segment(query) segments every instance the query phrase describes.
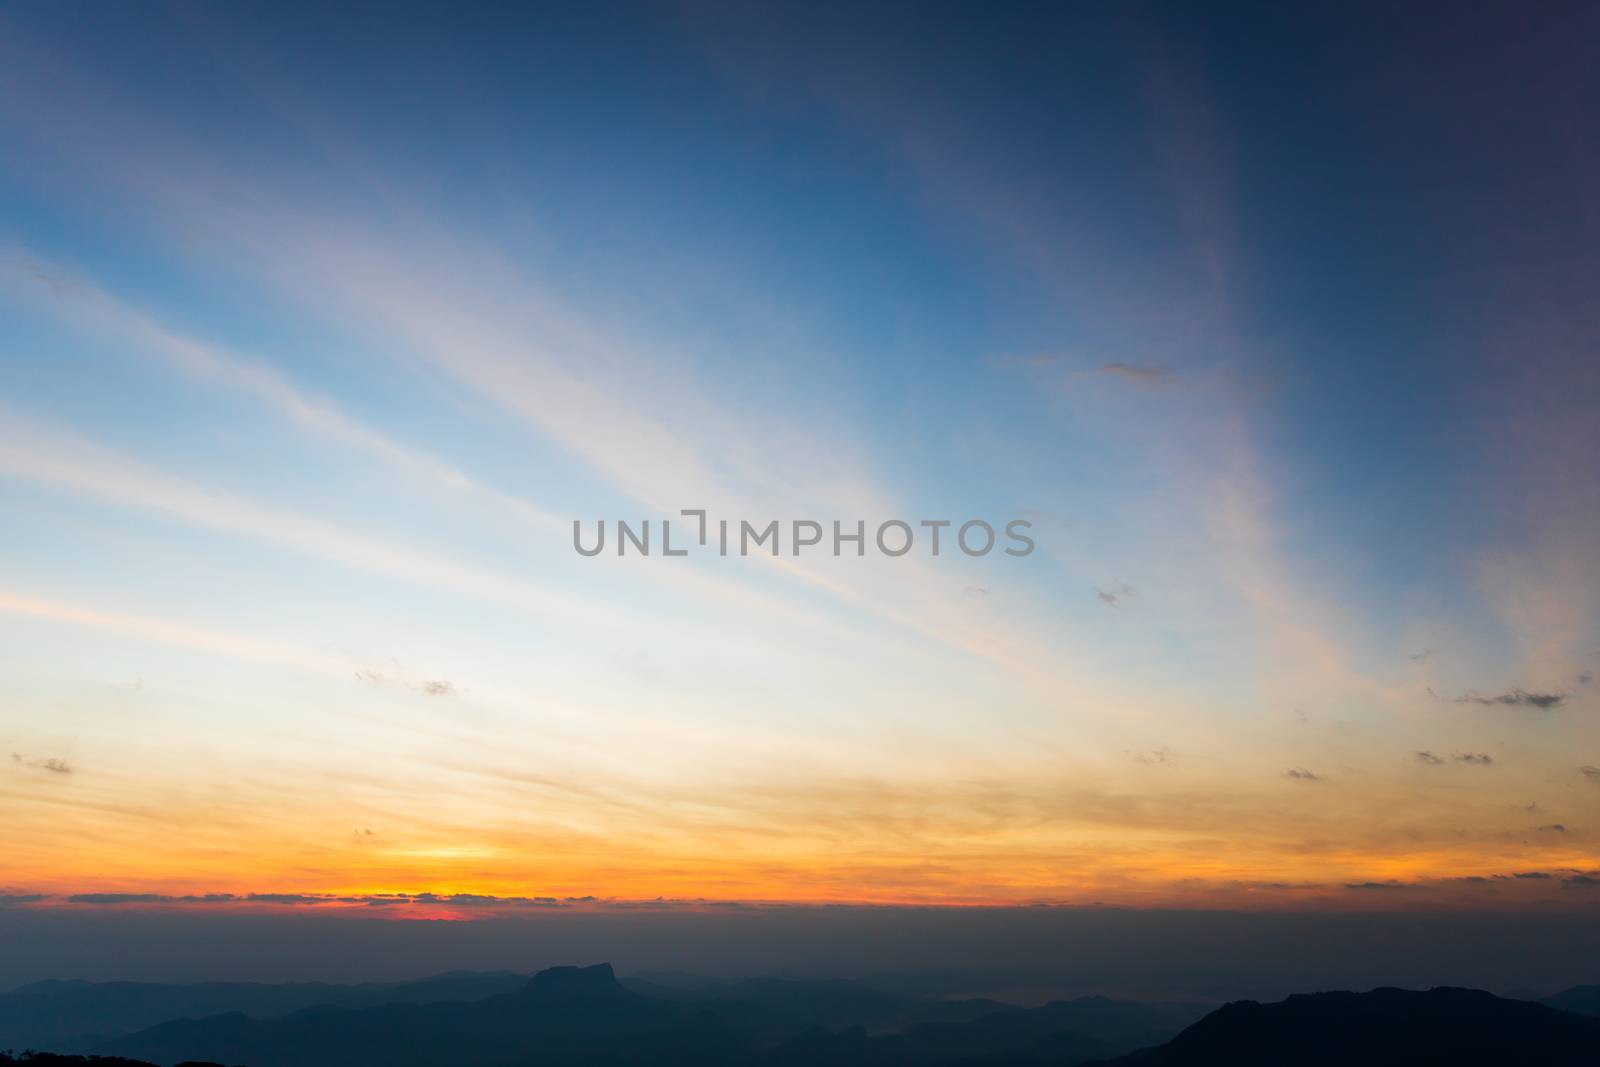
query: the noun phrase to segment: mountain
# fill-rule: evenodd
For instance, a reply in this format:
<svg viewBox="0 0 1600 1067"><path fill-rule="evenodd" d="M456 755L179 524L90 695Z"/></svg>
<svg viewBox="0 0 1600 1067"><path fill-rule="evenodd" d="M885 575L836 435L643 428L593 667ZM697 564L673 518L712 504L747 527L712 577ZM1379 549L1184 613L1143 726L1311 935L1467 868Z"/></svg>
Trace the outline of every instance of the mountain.
<svg viewBox="0 0 1600 1067"><path fill-rule="evenodd" d="M117 1057L108 1057L69 1055L45 1052L26 1052L15 1058L8 1053L0 1053L0 1067L157 1067L153 1064ZM223 1067L219 1064L199 1062L183 1062L175 1067Z"/></svg>
<svg viewBox="0 0 1600 1067"><path fill-rule="evenodd" d="M206 1019L169 1022L106 1043L95 1051L164 1063L203 1058L256 1067L417 1067L582 1063L592 1065L703 1064L707 1067L746 1061L746 1043L721 1021L694 1006L648 999L621 987L607 963L591 967L559 967L540 972L514 992L468 1002L390 1004L367 1008L316 1007L274 1020L258 1020L236 1013Z"/></svg>
<svg viewBox="0 0 1600 1067"><path fill-rule="evenodd" d="M1600 985L1580 985L1543 999L1539 1002L1558 1009L1591 1016L1600 1016Z"/></svg>
<svg viewBox="0 0 1600 1067"><path fill-rule="evenodd" d="M110 1039L170 1020L237 1012L259 1019L274 1018L321 1004L358 1007L397 1002L418 1003L477 999L514 990L527 981L527 976L506 972L456 972L411 982L344 985L321 983L214 983L170 984L125 982L46 981L29 984L0 996L0 1048L47 1048L83 1052Z"/></svg>
<svg viewBox="0 0 1600 1067"><path fill-rule="evenodd" d="M1035 1064L1070 1065L1155 1044L1178 1032L1191 1016L1175 1016L1162 1007L1091 996L1027 1009L1007 1005L963 1019L938 1019L916 1023L896 1033L871 1036L860 1026L833 1034L816 1028L783 1044L773 1053L772 1062L789 1067L826 1064L830 1067L890 1067L944 1064ZM984 1001L964 1002L968 1011Z"/></svg>
<svg viewBox="0 0 1600 1067"><path fill-rule="evenodd" d="M1308 1067L1415 1067L1420 1064L1478 1065L1538 1064L1542 1067L1592 1066L1600 1061L1600 1020L1529 1002L1504 999L1482 991L1444 987L1422 992L1381 987L1366 993L1338 992L1298 995L1268 1005L1246 1000L1229 1004L1205 1017L1164 1045L1103 1062L1102 1067Z"/></svg>
<svg viewBox="0 0 1600 1067"><path fill-rule="evenodd" d="M93 1051L128 1058L91 1067L141 1067L195 1061L264 1067L638 1067L650 1064L720 1067L1268 1067L1316 1067L1508 1064L1572 1065L1600 1063L1600 1019L1466 989L1303 994L1276 1003L1234 1002L1185 1027L1196 1009L1085 997L1029 1009L988 1001L927 1002L850 983L762 979L677 989L669 999L644 996L618 982L609 965L542 970L512 991L475 1000L348 1007L322 1004L270 1020L234 1013L167 1022L105 1042ZM75 1067L84 1060L23 1060L31 1067Z"/></svg>
<svg viewBox="0 0 1600 1067"><path fill-rule="evenodd" d="M1158 1007L1091 997L1028 1009L982 1001L942 1005L898 996L849 982L760 979L729 983L663 999L642 996L619 983L608 965L543 970L515 992L471 1002L387 1005L358 1009L318 1006L275 1020L253 1019L238 1013L165 1023L103 1044L96 1051L165 1063L203 1058L258 1067L407 1067L671 1063L765 1067L943 1064L977 1056L1002 1057L994 1062L1069 1064L1166 1040L1187 1022ZM893 1027L893 1033L870 1033L867 1025Z"/></svg>

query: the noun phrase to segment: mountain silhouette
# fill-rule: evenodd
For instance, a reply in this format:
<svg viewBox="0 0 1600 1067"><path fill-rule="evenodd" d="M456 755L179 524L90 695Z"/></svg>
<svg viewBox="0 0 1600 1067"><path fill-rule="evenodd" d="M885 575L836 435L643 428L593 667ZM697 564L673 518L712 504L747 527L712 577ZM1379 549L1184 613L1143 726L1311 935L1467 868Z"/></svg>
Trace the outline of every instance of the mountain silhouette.
<svg viewBox="0 0 1600 1067"><path fill-rule="evenodd" d="M84 1052L116 1037L171 1020L237 1012L257 1018L273 1018L318 1005L361 1007L390 1003L420 1003L477 999L518 989L528 978L511 972L453 972L410 982L343 985L314 982L268 984L235 982L176 984L125 982L45 981L28 984L0 997L0 1048L50 1048L65 1052Z"/></svg>
<svg viewBox="0 0 1600 1067"><path fill-rule="evenodd" d="M833 1034L818 1027L785 1043L774 1052L772 1061L790 1067L827 1064L831 1067L881 1067L962 1063L1027 1064L1038 1063L1073 1064L1154 1044L1174 1034L1190 1016L1176 1016L1165 1007L1086 996L1028 1009L1003 1004L969 1018L936 1018L912 1024L900 1032L871 1036L860 1026ZM966 1010L994 1001L957 1002ZM943 1006L930 1006L933 1016L947 1014Z"/></svg>
<svg viewBox="0 0 1600 1067"><path fill-rule="evenodd" d="M745 1050L737 1035L719 1020L692 1007L644 998L621 987L608 963L590 967L560 967L541 972L513 992L469 1002L390 1004L368 1008L314 1007L276 1020L257 1020L236 1012L207 1019L172 1021L109 1042L94 1051L165 1063L202 1058L259 1067L435 1067L446 1064L503 1065L535 1063L636 1064L718 1064L739 1062Z"/></svg>
<svg viewBox="0 0 1600 1067"><path fill-rule="evenodd" d="M1559 1009L1585 1015L1600 1016L1600 984L1574 986L1550 997L1541 999L1540 1003Z"/></svg>
<svg viewBox="0 0 1600 1067"><path fill-rule="evenodd" d="M1329 1067L1359 1064L1369 1067L1415 1067L1419 1065L1538 1064L1542 1067L1591 1066L1600 1062L1600 1019L1575 1014L1537 1003L1504 999L1479 990L1442 987L1423 992L1381 987L1366 993L1337 992L1297 995L1269 1005L1246 1000L1223 1006L1163 1045L1102 1062L1102 1067Z"/></svg>
<svg viewBox="0 0 1600 1067"><path fill-rule="evenodd" d="M157 1067L144 1061L137 1061L119 1057L85 1056L44 1052L26 1052L17 1057L0 1052L0 1067ZM223 1067L219 1064L195 1061L187 1061L176 1065L176 1067Z"/></svg>
<svg viewBox="0 0 1600 1067"><path fill-rule="evenodd" d="M1185 1027L1200 1009L1086 997L1027 1008L987 1000L929 1001L846 981L803 981L769 978L682 984L662 998L624 987L608 965L551 968L517 981L517 988L473 1000L405 1001L373 1005L322 1003L271 1019L233 1011L198 1019L175 1019L106 1041L91 1050L108 1058L31 1054L0 1057L0 1067L125 1067L234 1065L248 1067L626 1067L649 1064L731 1067L1233 1067L1364 1065L1600 1064L1600 1019L1469 989L1439 988L1424 992L1395 989L1297 995L1276 1003L1232 1002ZM47 997L93 988L93 983L49 983L21 995ZM420 982L390 987L402 997L418 997ZM440 976L445 984L467 976Z"/></svg>

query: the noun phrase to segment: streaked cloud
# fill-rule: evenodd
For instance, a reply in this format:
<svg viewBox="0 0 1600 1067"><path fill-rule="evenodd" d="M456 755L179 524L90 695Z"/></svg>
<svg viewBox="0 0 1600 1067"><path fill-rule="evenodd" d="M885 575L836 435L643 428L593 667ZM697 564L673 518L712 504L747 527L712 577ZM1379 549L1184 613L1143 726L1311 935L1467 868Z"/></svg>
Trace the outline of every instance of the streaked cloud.
<svg viewBox="0 0 1600 1067"><path fill-rule="evenodd" d="M1530 692L1519 689L1514 689L1498 695L1486 696L1475 693L1468 693L1456 698L1456 703L1471 703L1489 706L1531 707L1541 710L1548 710L1561 706L1567 699L1567 694L1559 693L1542 693Z"/></svg>

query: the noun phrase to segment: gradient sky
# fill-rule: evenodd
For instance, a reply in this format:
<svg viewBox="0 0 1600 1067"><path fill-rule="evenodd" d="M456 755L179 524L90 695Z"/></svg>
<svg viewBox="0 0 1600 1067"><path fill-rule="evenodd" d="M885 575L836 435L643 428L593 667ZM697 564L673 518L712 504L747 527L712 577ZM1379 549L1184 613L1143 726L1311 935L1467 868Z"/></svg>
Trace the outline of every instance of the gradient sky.
<svg viewBox="0 0 1600 1067"><path fill-rule="evenodd" d="M402 893L402 914L673 900L1256 907L1591 907L1600 897L1600 264L1599 8L1408 10L1100 4L1050 12L933 5L828 11L589 5L563 10L23 3L0 10L0 895L17 906L354 907ZM1029 557L579 558L571 521L659 518L695 507L728 519L1031 519L1039 549Z"/></svg>

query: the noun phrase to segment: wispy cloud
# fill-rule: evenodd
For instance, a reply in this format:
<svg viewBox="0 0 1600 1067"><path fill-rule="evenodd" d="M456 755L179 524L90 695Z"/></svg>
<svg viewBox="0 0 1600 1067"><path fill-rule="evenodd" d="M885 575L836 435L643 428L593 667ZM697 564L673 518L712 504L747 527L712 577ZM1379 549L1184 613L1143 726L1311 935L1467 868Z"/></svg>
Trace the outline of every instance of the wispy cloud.
<svg viewBox="0 0 1600 1067"><path fill-rule="evenodd" d="M42 770L56 774L65 775L73 773L73 769L66 761L59 758L30 758L18 753L12 753L12 759L14 763L25 767Z"/></svg>
<svg viewBox="0 0 1600 1067"><path fill-rule="evenodd" d="M1472 703L1487 706L1530 707L1542 710L1549 710L1560 706L1567 700L1567 694L1530 692L1517 688L1498 695L1486 696L1475 693L1468 693L1456 698L1456 703Z"/></svg>
<svg viewBox="0 0 1600 1067"><path fill-rule="evenodd" d="M1173 381L1175 377L1175 373L1166 367L1137 365L1120 362L1111 362L1098 367L1095 373L1120 379L1139 386L1150 387L1165 385Z"/></svg>
<svg viewBox="0 0 1600 1067"><path fill-rule="evenodd" d="M531 501L495 488L457 467L367 425L330 400L307 392L275 367L172 328L80 278L70 277L60 267L43 265L22 249L0 254L0 281L25 298L33 295L22 282L33 280L56 297L55 301L31 302L54 312L71 325L110 337L130 350L147 353L189 377L248 395L305 429L338 444L372 455L406 475L421 478L439 491L474 495L527 522L532 528L555 532L565 529L567 521Z"/></svg>
<svg viewBox="0 0 1600 1067"><path fill-rule="evenodd" d="M455 684L449 680L436 678L417 678L404 671L383 671L364 668L354 671L354 675L358 680L377 686L400 686L428 696L439 697L453 696L457 692Z"/></svg>

